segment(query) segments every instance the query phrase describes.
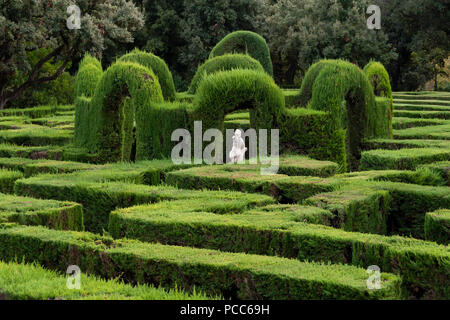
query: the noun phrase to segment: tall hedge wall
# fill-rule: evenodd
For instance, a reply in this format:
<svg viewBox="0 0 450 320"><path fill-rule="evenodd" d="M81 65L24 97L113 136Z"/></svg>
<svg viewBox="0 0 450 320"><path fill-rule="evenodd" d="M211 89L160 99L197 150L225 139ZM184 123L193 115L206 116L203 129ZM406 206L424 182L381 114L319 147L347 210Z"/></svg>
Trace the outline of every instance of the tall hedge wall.
<svg viewBox="0 0 450 320"><path fill-rule="evenodd" d="M393 136L392 120L393 108L393 98L389 75L387 71L384 66L380 63L375 61L370 61L364 68L364 72L372 85L374 93L377 97L381 97L387 99L389 116L389 121L387 130L389 130L387 133L391 139Z"/></svg>
<svg viewBox="0 0 450 320"><path fill-rule="evenodd" d="M272 61L270 55L270 51L265 39L256 33L249 31L237 31L229 34L222 39L212 50L209 57L211 58L229 53L247 53L254 58L259 61L269 75L273 77L273 70Z"/></svg>

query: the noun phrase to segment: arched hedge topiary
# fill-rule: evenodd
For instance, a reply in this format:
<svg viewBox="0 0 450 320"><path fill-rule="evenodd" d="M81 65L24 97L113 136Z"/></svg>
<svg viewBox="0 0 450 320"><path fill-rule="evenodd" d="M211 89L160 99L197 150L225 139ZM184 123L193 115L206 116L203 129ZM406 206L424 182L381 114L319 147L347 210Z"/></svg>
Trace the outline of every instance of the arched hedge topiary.
<svg viewBox="0 0 450 320"><path fill-rule="evenodd" d="M248 54L260 62L266 72L271 76L273 76L273 67L269 48L264 38L258 34L250 31L237 31L229 34L222 39L211 51L209 58L220 56L229 53L241 53Z"/></svg>
<svg viewBox="0 0 450 320"><path fill-rule="evenodd" d="M199 67L190 84L188 91L189 94L195 94L200 83L203 78L207 75L215 73L219 71L223 71L235 69L250 69L264 72L264 69L260 63L255 59L248 55L242 54L227 54L215 57L208 60Z"/></svg>
<svg viewBox="0 0 450 320"><path fill-rule="evenodd" d="M364 68L363 70L370 82L373 88L375 96L379 97L376 102L380 105L384 103L388 103L389 121L388 127L389 129L389 137L392 138L393 136L392 120L393 108L393 98L389 75L383 64L375 61L370 61ZM389 100L386 102L383 101L383 98Z"/></svg>
<svg viewBox="0 0 450 320"><path fill-rule="evenodd" d="M309 107L316 110L321 110L330 113L333 120L330 125L337 132L342 131L346 131L346 161L348 169L353 170L358 170L362 144L365 139L382 137L386 137L386 124L389 120L384 110L380 110L378 105L375 100L373 89L368 79L362 71L355 65L345 61L339 60L325 62L316 77L312 89L312 98L309 104Z"/></svg>
<svg viewBox="0 0 450 320"><path fill-rule="evenodd" d="M215 128L223 130L225 116L229 113L242 109L250 109L250 121L253 128L258 129L267 129L278 128L279 124L278 121L285 107L284 97L281 89L277 86L272 78L264 72L252 70L238 69L228 71L223 71L215 73L204 78L200 84L194 102L195 109L193 115L194 120L203 120L203 128Z"/></svg>
<svg viewBox="0 0 450 320"><path fill-rule="evenodd" d="M99 162L129 161L132 157L131 150L134 140L133 132L134 120L136 124L136 160L149 159L151 150L151 129L149 125L150 110L153 104L164 102L158 79L153 71L137 63L125 62L116 62L105 71L96 88L95 94L90 101L86 98L79 100L89 107L82 124L75 130L82 130L88 132L84 145L77 145L86 148L93 154L99 154Z"/></svg>
<svg viewBox="0 0 450 320"><path fill-rule="evenodd" d="M133 51L120 57L119 61L123 61L134 62L138 63L152 70L158 78L160 83L163 96L166 101L171 101L175 100L176 96L176 92L174 83L172 75L167 65L164 60L154 54L138 50L140 49L134 49Z"/></svg>
<svg viewBox="0 0 450 320"><path fill-rule="evenodd" d="M75 98L83 95L87 97L92 97L94 93L96 86L102 75L103 71L100 62L94 57L88 54L87 53L80 63L78 72L75 81Z"/></svg>

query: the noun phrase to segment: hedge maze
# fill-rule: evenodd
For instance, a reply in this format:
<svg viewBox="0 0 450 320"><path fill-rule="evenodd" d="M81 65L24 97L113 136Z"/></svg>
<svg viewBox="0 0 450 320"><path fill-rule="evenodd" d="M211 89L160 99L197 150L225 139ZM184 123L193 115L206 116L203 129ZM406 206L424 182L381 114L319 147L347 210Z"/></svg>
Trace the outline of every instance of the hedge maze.
<svg viewBox="0 0 450 320"><path fill-rule="evenodd" d="M272 78L272 65L265 40L250 32L237 32L226 37L214 48L209 59L199 67L188 92L176 92L171 74L165 62L152 54L136 50L126 54L104 70L97 59L87 55L80 65L76 81L75 105L0 110L0 297L8 299L309 299L450 299L450 119L450 95L428 92L392 92L387 72L381 64L373 61L362 69L346 61L323 60L310 67L300 88L293 90L280 89ZM204 129L280 129L280 154L278 174L260 175L261 164L175 164L169 159L174 145L170 136L175 129L182 128L192 131L194 121L201 121ZM66 289L66 271L69 265L78 265L82 272L82 291ZM381 289L369 289L367 268L374 265L381 269Z"/></svg>

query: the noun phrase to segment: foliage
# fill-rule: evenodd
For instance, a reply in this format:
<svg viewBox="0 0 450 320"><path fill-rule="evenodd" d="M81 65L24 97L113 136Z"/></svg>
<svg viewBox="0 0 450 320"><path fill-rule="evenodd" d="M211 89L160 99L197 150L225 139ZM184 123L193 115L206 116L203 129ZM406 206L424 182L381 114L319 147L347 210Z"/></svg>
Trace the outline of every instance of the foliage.
<svg viewBox="0 0 450 320"><path fill-rule="evenodd" d="M7 104L9 108L20 108L37 106L42 105L47 105L68 104L73 103L74 79L68 72L63 72L60 77L54 81L47 83L45 83L36 88L30 88L24 91L23 95ZM26 54L26 58L30 65L35 65L44 57L50 53L51 49L37 49ZM61 63L53 63L53 59L43 64L38 76L45 77L54 74L61 65ZM27 73L19 70L14 77L9 78L9 84L12 86L19 86L25 83L27 79Z"/></svg>
<svg viewBox="0 0 450 320"><path fill-rule="evenodd" d="M176 93L172 75L165 61L151 53L145 52L136 49L131 52L120 57L119 61L134 62L142 65L148 68L153 71L158 78L161 88L163 96L166 101L171 101L175 100L175 95Z"/></svg>
<svg viewBox="0 0 450 320"><path fill-rule="evenodd" d="M86 54L83 59L80 63L75 82L75 97L85 96L86 97L92 97L94 94L97 85L103 73L103 71L100 62L94 57L88 54Z"/></svg>
<svg viewBox="0 0 450 320"><path fill-rule="evenodd" d="M190 84L188 91L189 94L195 94L201 80L207 75L212 74L219 71L223 71L235 69L251 69L260 71L264 71L263 67L259 62L248 55L240 54L226 54L219 56L215 57L208 60L199 67Z"/></svg>
<svg viewBox="0 0 450 320"><path fill-rule="evenodd" d="M367 64L370 59L376 59L386 65L397 56L391 45L383 29L375 31L369 30L366 25L367 17L365 13L368 5L373 3L366 0L340 0L336 1L322 0L288 0L272 1L266 0L258 17L258 30L267 40L271 49L275 72L275 78L278 83L291 84L299 73L302 77L312 64L321 59L344 59L361 66Z"/></svg>
<svg viewBox="0 0 450 320"><path fill-rule="evenodd" d="M0 59L0 109L4 108L7 103L23 95L26 89L33 88L58 78L74 59L80 58L86 52L90 52L99 57L105 48L115 42L130 42L134 40L130 32L143 25L143 19L142 15L131 2L124 0L103 0L99 1L79 0L75 1L67 0L8 1L0 2L0 52L2 52ZM82 14L81 21L81 29L68 29L67 24L67 8L75 3L80 9ZM34 64L27 59L27 52L46 47L47 53ZM46 62L52 63L57 70L49 75L42 75L40 71ZM9 81L20 72L26 80L19 84L13 84Z"/></svg>
<svg viewBox="0 0 450 320"><path fill-rule="evenodd" d="M229 34L220 41L212 50L210 54L210 58L216 57L228 53L243 53L251 56L260 62L266 72L271 76L273 76L273 68L270 55L270 51L265 39L256 33L248 31L236 31Z"/></svg>

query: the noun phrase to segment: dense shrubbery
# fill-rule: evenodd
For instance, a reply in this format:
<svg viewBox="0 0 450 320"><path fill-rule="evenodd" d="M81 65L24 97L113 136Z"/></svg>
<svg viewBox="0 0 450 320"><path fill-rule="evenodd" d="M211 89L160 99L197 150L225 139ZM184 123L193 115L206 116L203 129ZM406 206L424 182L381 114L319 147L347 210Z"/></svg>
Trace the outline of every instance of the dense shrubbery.
<svg viewBox="0 0 450 320"><path fill-rule="evenodd" d="M265 40L259 35L253 32L247 31L237 31L227 35L214 47L210 54L210 58L222 55L228 53L241 53L248 54L260 62L264 69L269 75L273 76L273 68L269 48Z"/></svg>
<svg viewBox="0 0 450 320"><path fill-rule="evenodd" d="M151 53L146 52L136 49L131 52L122 56L119 60L120 61L134 62L142 65L148 68L153 71L158 78L161 88L164 99L168 101L172 101L175 100L175 93L176 93L173 79L170 71L165 61Z"/></svg>
<svg viewBox="0 0 450 320"><path fill-rule="evenodd" d="M235 69L251 69L261 71L265 71L259 62L248 55L240 54L226 54L224 55L215 57L208 60L198 68L196 73L193 78L189 87L188 92L190 94L195 94L200 83L202 79L206 76L214 73L219 71L223 71Z"/></svg>

